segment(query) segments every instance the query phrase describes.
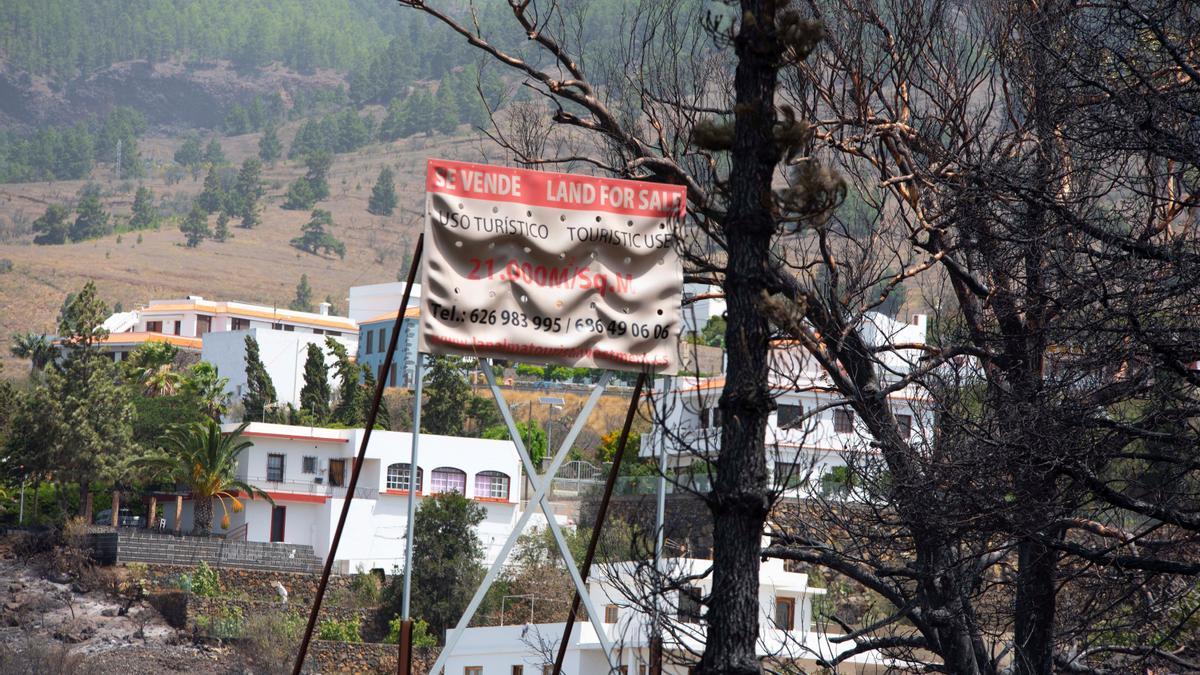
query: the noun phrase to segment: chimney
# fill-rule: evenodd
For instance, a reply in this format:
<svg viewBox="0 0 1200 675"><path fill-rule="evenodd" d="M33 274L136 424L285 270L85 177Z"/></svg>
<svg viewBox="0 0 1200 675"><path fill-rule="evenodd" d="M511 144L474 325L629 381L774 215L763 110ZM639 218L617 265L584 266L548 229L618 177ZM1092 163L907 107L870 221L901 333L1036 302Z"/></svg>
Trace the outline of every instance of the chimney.
<svg viewBox="0 0 1200 675"><path fill-rule="evenodd" d="M186 298L190 301L202 301L205 299L201 296L195 295L190 295Z"/></svg>
<svg viewBox="0 0 1200 675"><path fill-rule="evenodd" d="M323 316L328 316L331 304L327 302L323 302L319 304L319 314Z"/></svg>

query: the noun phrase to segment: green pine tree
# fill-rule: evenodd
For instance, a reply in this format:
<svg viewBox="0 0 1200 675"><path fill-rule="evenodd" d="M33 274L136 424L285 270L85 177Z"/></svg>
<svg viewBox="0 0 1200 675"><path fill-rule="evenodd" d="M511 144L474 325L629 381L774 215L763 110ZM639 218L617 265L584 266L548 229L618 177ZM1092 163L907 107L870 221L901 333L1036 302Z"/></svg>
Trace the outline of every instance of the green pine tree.
<svg viewBox="0 0 1200 675"><path fill-rule="evenodd" d="M229 230L230 215L226 210L222 209L219 213L216 223L215 229L213 233L213 239L218 242L225 242L232 236Z"/></svg>
<svg viewBox="0 0 1200 675"><path fill-rule="evenodd" d="M247 388L243 400L243 421L264 421L268 420L267 408L274 405L276 401L276 392L270 377L261 359L259 346L255 338L251 335L247 334L245 338L245 353Z"/></svg>
<svg viewBox="0 0 1200 675"><path fill-rule="evenodd" d="M311 220L302 227L302 234L289 242L292 246L304 251L314 254L322 253L326 254L334 253L344 260L346 249L344 243L334 237L330 231L334 225L330 212L322 209L316 209L312 211Z"/></svg>
<svg viewBox="0 0 1200 675"><path fill-rule="evenodd" d="M204 185L203 189L196 199L196 203L207 213L214 213L220 209L226 198L221 182L216 165L210 165L209 169L204 181Z"/></svg>
<svg viewBox="0 0 1200 675"><path fill-rule="evenodd" d="M208 164L217 165L226 163L226 159L223 153L222 147L218 139L214 137L209 142L205 149L203 161Z"/></svg>
<svg viewBox="0 0 1200 675"><path fill-rule="evenodd" d="M425 399L423 403L422 432L452 436L461 436L470 396L470 387L464 375L463 361L456 357L431 357L431 364L424 385Z"/></svg>
<svg viewBox="0 0 1200 675"><path fill-rule="evenodd" d="M302 274L301 278L297 285L294 298L289 305L289 309L296 311L313 312L313 292L306 274Z"/></svg>
<svg viewBox="0 0 1200 675"><path fill-rule="evenodd" d="M111 230L109 214L104 211L99 198L100 194L99 186L89 185L82 191L82 197L77 207L77 217L70 230L70 237L72 241L80 241L107 235Z"/></svg>
<svg viewBox="0 0 1200 675"><path fill-rule="evenodd" d="M200 165L204 160L204 154L201 145L200 137L197 134L193 133L186 138L181 146L174 154L174 161L182 166L193 167Z"/></svg>
<svg viewBox="0 0 1200 675"><path fill-rule="evenodd" d="M258 156L264 162L272 164L282 156L282 144L278 137L276 127L272 124L267 126L258 144Z"/></svg>
<svg viewBox="0 0 1200 675"><path fill-rule="evenodd" d="M154 197L152 191L144 186L140 186L136 192L129 224L132 229L137 230L149 229L157 226L159 218L157 210L154 204Z"/></svg>
<svg viewBox="0 0 1200 675"><path fill-rule="evenodd" d="M203 240L211 235L209 228L207 212L197 203L193 203L191 210L179 227L180 231L185 234L187 247L192 248L198 247Z"/></svg>
<svg viewBox="0 0 1200 675"><path fill-rule="evenodd" d="M377 215L392 215L397 202L394 184L394 175L391 169L385 165L380 172L369 199L368 212Z"/></svg>
<svg viewBox="0 0 1200 675"><path fill-rule="evenodd" d="M261 177L262 167L262 161L256 158L248 158L243 162L235 181L231 203L232 211L244 215L247 210L256 209L258 202L265 193Z"/></svg>
<svg viewBox="0 0 1200 675"><path fill-rule="evenodd" d="M331 394L328 368L325 362L325 354L317 344L309 344L304 369L304 384L300 392L300 410L310 415L315 424L324 424L329 420Z"/></svg>
<svg viewBox="0 0 1200 675"><path fill-rule="evenodd" d="M47 208L45 213L33 222L32 229L35 234L34 243L38 245L60 245L66 243L70 228L68 222L69 212L67 208L61 205L53 204Z"/></svg>

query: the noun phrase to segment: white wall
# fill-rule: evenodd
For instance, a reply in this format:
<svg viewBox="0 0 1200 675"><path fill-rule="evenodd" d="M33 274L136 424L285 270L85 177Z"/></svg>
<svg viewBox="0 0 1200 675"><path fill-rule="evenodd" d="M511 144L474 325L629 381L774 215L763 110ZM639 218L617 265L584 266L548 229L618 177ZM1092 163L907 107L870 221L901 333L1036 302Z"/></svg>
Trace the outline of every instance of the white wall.
<svg viewBox="0 0 1200 675"><path fill-rule="evenodd" d="M396 312L403 297L405 282L391 282L387 283L350 287L348 316L357 322L365 321L379 316L388 312ZM414 284L410 296L408 307L420 305L421 289L420 284Z"/></svg>
<svg viewBox="0 0 1200 675"><path fill-rule="evenodd" d="M204 336L201 358L217 367L221 376L229 379L226 389L235 403L245 394L246 381L245 364L245 337L252 334L259 344L260 358L272 380L280 403L299 406L299 393L303 385L303 370L309 344L317 344L325 354L327 366L331 366L330 383L336 389L337 384L332 367L336 360L325 347L326 336L309 333L283 331L266 328L252 328L248 330L213 332ZM358 341L351 337L334 337L337 341L346 346L349 353L354 355Z"/></svg>

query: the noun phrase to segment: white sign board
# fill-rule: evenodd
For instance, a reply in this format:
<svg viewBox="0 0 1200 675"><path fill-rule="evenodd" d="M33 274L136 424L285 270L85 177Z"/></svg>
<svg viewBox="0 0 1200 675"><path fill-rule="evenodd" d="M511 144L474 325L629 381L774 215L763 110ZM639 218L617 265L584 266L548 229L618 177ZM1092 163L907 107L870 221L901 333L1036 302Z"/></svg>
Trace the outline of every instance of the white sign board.
<svg viewBox="0 0 1200 675"><path fill-rule="evenodd" d="M441 160L429 160L426 179L427 201L419 344L422 352L498 358L529 362L673 374L678 371L682 271L674 240L685 215L686 193L682 186L535 171Z"/></svg>

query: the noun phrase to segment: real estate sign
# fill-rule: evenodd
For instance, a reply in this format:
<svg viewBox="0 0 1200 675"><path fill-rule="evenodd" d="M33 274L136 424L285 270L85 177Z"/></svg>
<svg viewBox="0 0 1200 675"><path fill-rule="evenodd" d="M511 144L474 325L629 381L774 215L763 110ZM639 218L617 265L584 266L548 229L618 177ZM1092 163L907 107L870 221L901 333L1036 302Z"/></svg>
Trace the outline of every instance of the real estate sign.
<svg viewBox="0 0 1200 675"><path fill-rule="evenodd" d="M677 370L682 274L674 239L685 215L686 195L682 186L517 169L441 160L429 160L426 179L427 201L419 345L422 352L502 358L530 362L674 374Z"/></svg>

